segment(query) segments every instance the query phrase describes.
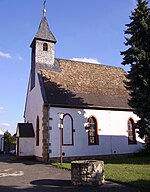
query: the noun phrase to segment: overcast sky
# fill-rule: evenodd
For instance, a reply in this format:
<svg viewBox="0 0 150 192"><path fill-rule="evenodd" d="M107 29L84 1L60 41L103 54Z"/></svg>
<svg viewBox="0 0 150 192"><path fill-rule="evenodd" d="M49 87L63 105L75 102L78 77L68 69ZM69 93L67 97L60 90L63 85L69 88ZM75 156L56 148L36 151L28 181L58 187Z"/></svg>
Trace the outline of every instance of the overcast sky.
<svg viewBox="0 0 150 192"><path fill-rule="evenodd" d="M65 59L83 59L86 61L100 63L106 65L121 67L122 58L119 53L127 48L123 45L124 37L125 24L130 23L129 17L135 6L135 0L47 0L46 7L47 11L46 16L51 30L57 40L57 43L55 49L55 57ZM17 122L23 122L23 116L30 68L31 54L30 45L38 29L42 16L43 4L44 0L0 0L0 128L5 131L7 130L12 133L15 133Z"/></svg>

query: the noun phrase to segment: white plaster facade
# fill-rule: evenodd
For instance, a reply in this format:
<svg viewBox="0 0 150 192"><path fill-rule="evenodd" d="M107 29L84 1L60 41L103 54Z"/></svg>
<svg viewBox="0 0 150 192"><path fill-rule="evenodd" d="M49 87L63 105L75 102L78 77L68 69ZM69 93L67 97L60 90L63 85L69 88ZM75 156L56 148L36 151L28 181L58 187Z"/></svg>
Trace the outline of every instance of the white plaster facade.
<svg viewBox="0 0 150 192"><path fill-rule="evenodd" d="M53 120L49 120L49 125L51 128L49 132L50 138L49 137L50 147L50 152L49 157L60 157L59 151L60 151L59 147L60 145L59 140L60 142L59 118L58 113L68 113L72 116L73 120L73 128L75 129L74 136L74 146L62 146L63 150L62 150L66 157L89 156L102 155L121 154L134 153L143 148L143 141L136 134L137 144L128 145L128 139L127 124L129 117L136 121L138 119L136 115L133 114L133 112L123 111L100 110L88 109L77 109L59 108L55 108L51 107L49 111L49 117ZM98 126L99 141L99 145L88 145L88 134L85 129L84 124L90 116L94 116L97 120Z"/></svg>
<svg viewBox="0 0 150 192"><path fill-rule="evenodd" d="M43 110L42 112L43 105L43 101L39 84L38 78L36 72L35 81L35 87L30 92L30 87L28 87L27 97L25 111L25 115L24 113L25 119L25 123L32 123L34 129L34 133L36 133L36 118L39 117L39 146L36 146L36 140L34 139L33 147L34 149L33 155L38 157L42 157L42 126Z"/></svg>

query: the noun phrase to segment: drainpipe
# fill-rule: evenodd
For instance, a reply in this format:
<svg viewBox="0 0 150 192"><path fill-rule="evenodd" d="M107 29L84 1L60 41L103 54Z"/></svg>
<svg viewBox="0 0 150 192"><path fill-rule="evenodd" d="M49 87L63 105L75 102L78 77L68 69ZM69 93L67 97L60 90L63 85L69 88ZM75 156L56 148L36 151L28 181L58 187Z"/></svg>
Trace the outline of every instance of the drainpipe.
<svg viewBox="0 0 150 192"><path fill-rule="evenodd" d="M60 122L59 126L60 132L60 162L61 166L63 162L62 153L62 137L63 131L62 133L63 125L63 119L64 113L60 112L58 113Z"/></svg>
<svg viewBox="0 0 150 192"><path fill-rule="evenodd" d="M48 143L48 148L47 161L49 161L50 155L50 148L49 150L50 144L50 118L49 120L50 114L50 105L48 105L48 139L47 137Z"/></svg>

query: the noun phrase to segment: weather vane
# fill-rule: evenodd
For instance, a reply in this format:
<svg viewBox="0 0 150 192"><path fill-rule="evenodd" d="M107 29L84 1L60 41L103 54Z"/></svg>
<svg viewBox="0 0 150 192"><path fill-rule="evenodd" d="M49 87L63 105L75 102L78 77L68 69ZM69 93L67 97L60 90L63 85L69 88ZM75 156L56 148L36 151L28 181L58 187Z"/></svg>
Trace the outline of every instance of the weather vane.
<svg viewBox="0 0 150 192"><path fill-rule="evenodd" d="M46 0L44 0L43 7L44 5L43 13L44 18L46 15Z"/></svg>
<svg viewBox="0 0 150 192"><path fill-rule="evenodd" d="M44 4L44 9L46 9L46 0L44 0L43 6Z"/></svg>

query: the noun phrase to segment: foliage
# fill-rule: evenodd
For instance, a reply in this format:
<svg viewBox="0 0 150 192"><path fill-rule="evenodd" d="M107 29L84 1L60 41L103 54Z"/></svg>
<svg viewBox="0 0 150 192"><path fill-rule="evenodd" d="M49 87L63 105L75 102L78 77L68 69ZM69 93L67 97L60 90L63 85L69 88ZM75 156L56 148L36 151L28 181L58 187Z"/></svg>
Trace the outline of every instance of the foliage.
<svg viewBox="0 0 150 192"><path fill-rule="evenodd" d="M62 164L58 162L57 163L53 163L51 164L57 167L62 169L71 170L71 164L69 163L62 163Z"/></svg>
<svg viewBox="0 0 150 192"><path fill-rule="evenodd" d="M130 18L131 22L131 23L126 25L127 27L125 34L127 35L125 45L129 48L125 51L120 54L124 56L122 64L125 65L129 65L130 69L127 75L126 74L127 80L125 83L126 88L129 92L130 97L129 100L129 105L134 109L134 113L138 115L140 119L136 124L136 128L139 129L139 135L142 139L146 134L148 137L150 142L150 9L148 6L148 1L146 0L137 0L137 5L136 9L132 13Z"/></svg>
<svg viewBox="0 0 150 192"><path fill-rule="evenodd" d="M148 190L150 187L150 165L146 165L142 164L143 165L137 164L128 164L124 163L126 164L106 164L105 167L105 174L107 179L110 180L116 181L118 182L122 182L127 184L132 185L138 188L139 189L143 189Z"/></svg>
<svg viewBox="0 0 150 192"><path fill-rule="evenodd" d="M11 140L11 135L7 130L4 134L4 139L5 145L10 145L12 141Z"/></svg>
<svg viewBox="0 0 150 192"><path fill-rule="evenodd" d="M5 149L6 151L6 147L9 152L11 144L15 144L14 145L16 144L16 139L15 135L12 136L7 130L4 134L4 143Z"/></svg>

